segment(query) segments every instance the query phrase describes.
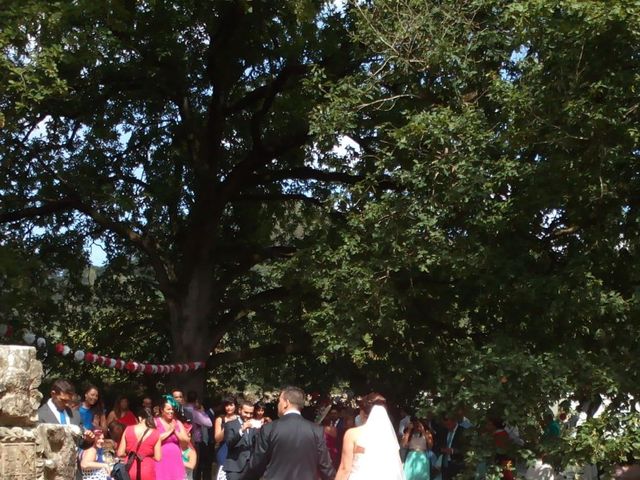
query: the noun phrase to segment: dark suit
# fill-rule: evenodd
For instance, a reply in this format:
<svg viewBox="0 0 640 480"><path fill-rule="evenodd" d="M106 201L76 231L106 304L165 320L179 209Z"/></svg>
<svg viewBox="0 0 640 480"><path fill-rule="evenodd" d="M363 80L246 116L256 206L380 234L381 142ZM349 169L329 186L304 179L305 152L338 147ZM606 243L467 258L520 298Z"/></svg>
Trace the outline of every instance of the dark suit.
<svg viewBox="0 0 640 480"><path fill-rule="evenodd" d="M249 470L242 476L242 480L255 480L262 477L266 480L317 480L319 475L323 480L333 479L336 473L332 464L325 442L323 428L303 418L298 413L289 413L278 420L263 426L259 431L249 463Z"/></svg>
<svg viewBox="0 0 640 480"><path fill-rule="evenodd" d="M223 465L223 469L228 480L236 480L240 478L242 473L248 466L256 430L252 428L245 430L241 435L240 430L242 424L240 418L224 423L224 440L228 446L228 452L227 457Z"/></svg>
<svg viewBox="0 0 640 480"><path fill-rule="evenodd" d="M443 455L442 476L443 480L449 480L453 478L464 470L465 443L464 434L464 428L458 426L451 441L451 447L454 451L448 460L444 454ZM449 431L444 429L439 432L440 436L436 450L439 454L441 449L447 447L447 439Z"/></svg>
<svg viewBox="0 0 640 480"><path fill-rule="evenodd" d="M47 402L41 406L38 410L38 423L60 424L58 417L52 412ZM65 412L67 419L67 425L73 425L82 426L82 422L80 416L79 411L66 408Z"/></svg>

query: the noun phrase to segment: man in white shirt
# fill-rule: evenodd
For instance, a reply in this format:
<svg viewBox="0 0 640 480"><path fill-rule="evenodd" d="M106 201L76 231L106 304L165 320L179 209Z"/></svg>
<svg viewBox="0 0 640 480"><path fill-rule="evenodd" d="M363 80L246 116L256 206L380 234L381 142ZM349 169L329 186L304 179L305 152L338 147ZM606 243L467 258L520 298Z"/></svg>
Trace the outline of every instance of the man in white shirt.
<svg viewBox="0 0 640 480"><path fill-rule="evenodd" d="M75 393L75 389L71 383L64 379L57 379L52 385L50 399L38 409L38 419L39 423L51 423L63 425L72 425L81 426L81 419L78 411L70 408L70 404Z"/></svg>
<svg viewBox="0 0 640 480"><path fill-rule="evenodd" d="M453 478L464 469L464 429L459 426L457 419L453 414L444 414L442 424L446 427L446 432L442 430L438 444L439 453L443 455L442 472L442 476L443 480L449 480Z"/></svg>
<svg viewBox="0 0 640 480"><path fill-rule="evenodd" d="M38 419L39 423L48 424L54 424L74 426L82 431L82 423L79 411L69 408L76 390L71 383L64 379L57 379L52 385L51 390L50 399L38 409ZM84 430L82 440L79 446L83 450L94 444L95 434L90 430ZM79 480L82 476L78 468L75 479Z"/></svg>

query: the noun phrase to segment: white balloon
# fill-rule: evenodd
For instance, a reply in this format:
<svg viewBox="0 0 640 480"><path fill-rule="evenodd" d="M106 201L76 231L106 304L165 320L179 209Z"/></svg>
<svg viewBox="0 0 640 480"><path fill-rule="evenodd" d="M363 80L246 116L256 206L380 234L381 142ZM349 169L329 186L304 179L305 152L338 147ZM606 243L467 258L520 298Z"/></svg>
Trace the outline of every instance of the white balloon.
<svg viewBox="0 0 640 480"><path fill-rule="evenodd" d="M23 336L23 340L28 344L30 345L34 343L36 339L36 335L30 332L26 332Z"/></svg>

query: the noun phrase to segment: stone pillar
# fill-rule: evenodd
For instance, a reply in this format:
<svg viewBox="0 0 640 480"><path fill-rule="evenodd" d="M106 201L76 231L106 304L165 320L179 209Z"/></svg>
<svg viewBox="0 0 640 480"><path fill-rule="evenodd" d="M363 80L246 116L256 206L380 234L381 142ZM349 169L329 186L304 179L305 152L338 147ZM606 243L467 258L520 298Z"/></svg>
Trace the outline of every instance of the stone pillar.
<svg viewBox="0 0 640 480"><path fill-rule="evenodd" d="M43 373L41 363L36 358L35 348L31 347L0 345L0 480L72 480L75 474L76 442L81 432L71 427L51 424L37 425L37 410L43 397L38 390Z"/></svg>

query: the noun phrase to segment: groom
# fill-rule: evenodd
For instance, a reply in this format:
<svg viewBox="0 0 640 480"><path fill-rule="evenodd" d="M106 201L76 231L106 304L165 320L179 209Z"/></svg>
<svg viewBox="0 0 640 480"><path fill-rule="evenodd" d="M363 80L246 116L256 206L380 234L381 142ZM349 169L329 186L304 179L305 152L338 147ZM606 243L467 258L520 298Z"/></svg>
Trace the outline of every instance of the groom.
<svg viewBox="0 0 640 480"><path fill-rule="evenodd" d="M238 401L239 414L239 418L225 423L224 426L224 441L228 446L228 455L221 469L225 474L219 473L218 479L235 480L242 478L243 472L248 465L256 429L252 421L254 405L245 400Z"/></svg>
<svg viewBox="0 0 640 480"><path fill-rule="evenodd" d="M281 391L278 404L278 411L279 419L262 427L257 437L249 464L248 472L240 478L244 480L253 480L261 478L265 480L317 480L319 475L322 480L330 480L334 478L335 472L325 442L323 428L303 418L300 413L304 406L305 396L301 389L294 387L286 387Z"/></svg>

